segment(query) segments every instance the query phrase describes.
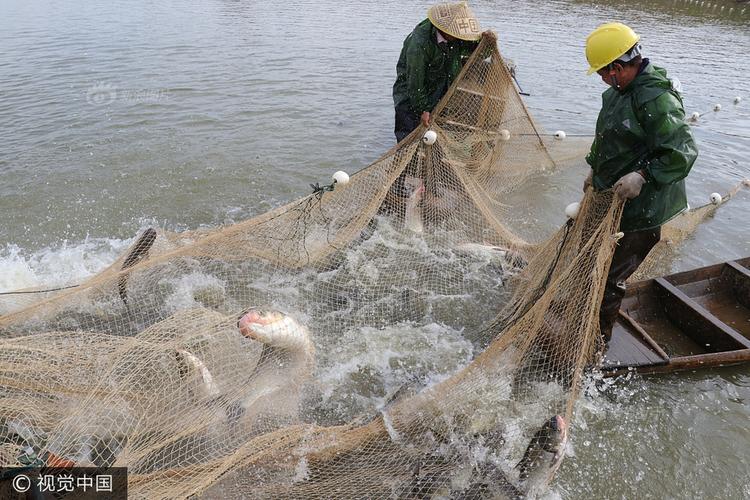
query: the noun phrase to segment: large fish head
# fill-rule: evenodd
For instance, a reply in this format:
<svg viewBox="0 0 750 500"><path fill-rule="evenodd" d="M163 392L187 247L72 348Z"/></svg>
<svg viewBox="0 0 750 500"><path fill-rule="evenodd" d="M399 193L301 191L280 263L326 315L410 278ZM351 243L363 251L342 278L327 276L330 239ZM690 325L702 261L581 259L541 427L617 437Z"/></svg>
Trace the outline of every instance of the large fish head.
<svg viewBox="0 0 750 500"><path fill-rule="evenodd" d="M237 325L240 331L244 336L260 342L269 346L291 349L303 348L307 349L310 344L309 335L306 328L301 325L291 317L279 311L271 309L257 309L253 308L245 311L240 317Z"/></svg>
<svg viewBox="0 0 750 500"><path fill-rule="evenodd" d="M251 308L243 312L240 317L237 325L243 335L249 338L265 343L273 340L275 332L274 326L283 320L284 315L278 311L270 309Z"/></svg>
<svg viewBox="0 0 750 500"><path fill-rule="evenodd" d="M567 441L567 424L564 418L559 415L554 415L545 425L547 432L547 438L544 443L544 450L553 454L555 459L561 458Z"/></svg>
<svg viewBox="0 0 750 500"><path fill-rule="evenodd" d="M559 467L564 456L568 437L568 424L561 415L555 415L548 420L537 432L531 442L522 461L518 466L521 470L520 477L527 491L537 491L543 489L549 482Z"/></svg>

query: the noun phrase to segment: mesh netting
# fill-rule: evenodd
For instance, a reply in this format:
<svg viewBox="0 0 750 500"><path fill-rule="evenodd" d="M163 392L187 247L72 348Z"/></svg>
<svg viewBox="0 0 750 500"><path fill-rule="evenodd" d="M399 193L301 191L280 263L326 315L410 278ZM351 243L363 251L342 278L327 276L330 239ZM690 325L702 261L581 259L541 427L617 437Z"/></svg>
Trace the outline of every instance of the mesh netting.
<svg viewBox="0 0 750 500"><path fill-rule="evenodd" d="M705 204L685 211L662 226L661 239L650 252L647 258L633 275L629 278L628 283L652 278L669 273L677 257L680 244L693 235L699 225L714 216L719 207L730 200L744 187L750 186L750 182L743 180L731 188L728 192Z"/></svg>
<svg viewBox="0 0 750 500"><path fill-rule="evenodd" d="M531 494L547 482L562 458L574 402L584 369L594 362L599 347L598 311L623 205L607 193L587 193L579 213L550 238L527 242L509 223L503 197L531 175L555 166L516 90L494 42L485 37L433 114L437 141L430 146L422 142L422 127L350 180L244 222L217 230L176 234L149 229L124 256L92 280L0 318L0 461L15 466L30 454L52 465L128 466L130 494L137 497L236 496L264 498L419 497L450 495L460 499Z"/></svg>

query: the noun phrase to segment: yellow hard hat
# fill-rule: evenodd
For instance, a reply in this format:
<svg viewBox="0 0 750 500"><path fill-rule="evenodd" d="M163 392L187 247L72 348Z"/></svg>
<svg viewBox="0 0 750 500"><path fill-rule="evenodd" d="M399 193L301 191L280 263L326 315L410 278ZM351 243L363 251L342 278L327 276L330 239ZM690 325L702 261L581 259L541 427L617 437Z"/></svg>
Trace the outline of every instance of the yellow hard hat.
<svg viewBox="0 0 750 500"><path fill-rule="evenodd" d="M429 19L434 26L440 30L460 40L473 41L478 41L481 37L481 29L478 21L466 2L457 3L444 3L438 4L430 8L427 14Z"/></svg>
<svg viewBox="0 0 750 500"><path fill-rule="evenodd" d="M590 66L587 74L592 74L628 53L631 48L637 44L640 38L631 28L621 23L606 23L595 29L587 38L585 53Z"/></svg>

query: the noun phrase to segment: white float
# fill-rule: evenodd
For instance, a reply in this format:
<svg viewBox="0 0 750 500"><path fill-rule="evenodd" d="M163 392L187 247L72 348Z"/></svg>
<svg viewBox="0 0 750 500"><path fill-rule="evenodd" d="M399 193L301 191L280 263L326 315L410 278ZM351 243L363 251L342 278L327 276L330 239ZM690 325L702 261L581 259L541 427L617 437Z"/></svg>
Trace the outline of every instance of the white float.
<svg viewBox="0 0 750 500"><path fill-rule="evenodd" d="M722 203L722 198L721 194L715 192L710 194L710 202L715 205L718 205Z"/></svg>
<svg viewBox="0 0 750 500"><path fill-rule="evenodd" d="M505 129L501 129L499 132L500 139L504 141L508 141L510 139L511 135L509 130Z"/></svg>
<svg viewBox="0 0 750 500"><path fill-rule="evenodd" d="M432 145L436 142L437 138L437 136L436 132L432 130L427 130L423 136L422 141L427 145Z"/></svg>
<svg viewBox="0 0 750 500"><path fill-rule="evenodd" d="M338 184L343 186L344 185L348 184L350 179L349 175L346 172L342 171L337 171L332 176L334 183Z"/></svg>
<svg viewBox="0 0 750 500"><path fill-rule="evenodd" d="M563 140L566 138L566 134L564 131L560 130L559 130L554 133L554 135L555 139L559 140Z"/></svg>
<svg viewBox="0 0 750 500"><path fill-rule="evenodd" d="M578 202L574 202L566 206L565 210L565 214L568 218L572 219L576 218L579 212L580 208L580 203Z"/></svg>

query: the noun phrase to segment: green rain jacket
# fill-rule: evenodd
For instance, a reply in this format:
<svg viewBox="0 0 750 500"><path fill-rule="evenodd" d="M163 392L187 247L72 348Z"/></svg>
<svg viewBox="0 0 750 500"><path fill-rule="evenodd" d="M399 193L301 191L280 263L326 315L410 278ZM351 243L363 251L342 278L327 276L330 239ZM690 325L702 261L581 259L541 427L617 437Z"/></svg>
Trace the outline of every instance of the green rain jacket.
<svg viewBox="0 0 750 500"><path fill-rule="evenodd" d="M395 108L406 105L417 115L425 111L432 111L461 70L464 63L476 47L478 43L458 40L437 44L437 30L428 19L424 19L406 38L397 65L397 78L393 88L393 96Z"/></svg>
<svg viewBox="0 0 750 500"><path fill-rule="evenodd" d="M596 135L586 160L593 170L593 185L596 190L610 189L623 175L642 169L646 175L646 181L638 197L626 202L620 226L622 231L634 231L654 228L663 224L687 208L687 201L684 180L696 159L698 152L690 129L684 120L684 110L681 97L672 87L671 81L666 78L666 70L656 67L644 59L644 67L632 82L621 92L611 87L603 93L603 102L596 126Z"/></svg>

